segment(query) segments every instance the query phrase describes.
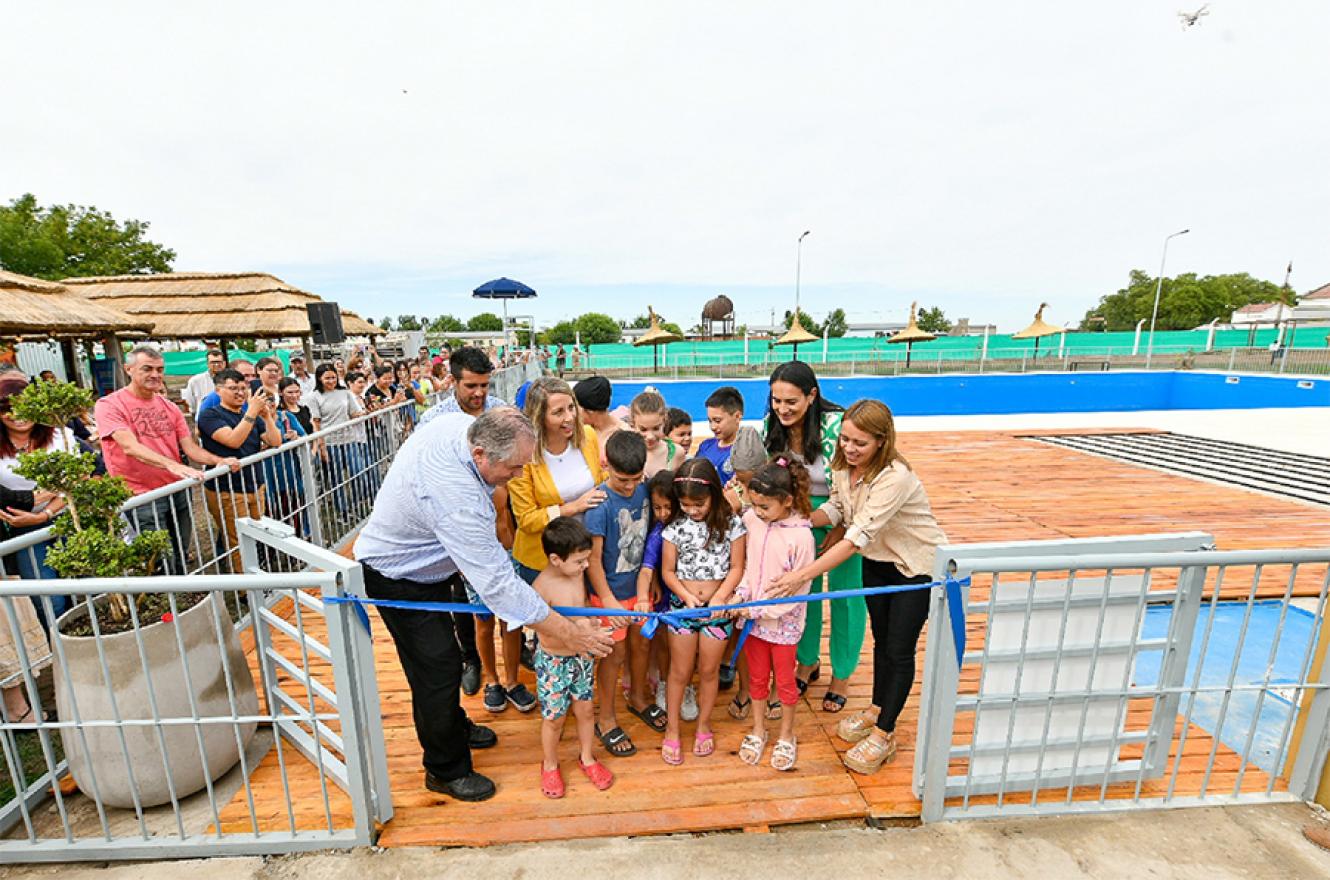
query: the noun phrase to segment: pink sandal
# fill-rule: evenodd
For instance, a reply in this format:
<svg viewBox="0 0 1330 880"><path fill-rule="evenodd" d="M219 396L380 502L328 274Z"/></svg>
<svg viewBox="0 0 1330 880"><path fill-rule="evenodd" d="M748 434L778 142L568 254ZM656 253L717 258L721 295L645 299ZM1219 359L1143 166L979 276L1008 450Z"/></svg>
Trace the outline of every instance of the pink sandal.
<svg viewBox="0 0 1330 880"><path fill-rule="evenodd" d="M564 797L566 792L566 787L560 769L557 767L551 770L545 770L542 766L541 773L541 791L547 798L558 799Z"/></svg>
<svg viewBox="0 0 1330 880"><path fill-rule="evenodd" d="M667 765L676 766L680 765L684 762L682 752L681 742L677 739L663 739L661 746L662 759Z"/></svg>
<svg viewBox="0 0 1330 880"><path fill-rule="evenodd" d="M612 773L598 761L587 764L581 763L579 758L579 765L582 771L597 789L603 791L608 789L613 785L614 777Z"/></svg>
<svg viewBox="0 0 1330 880"><path fill-rule="evenodd" d="M696 735L693 751L694 756L703 757L713 754L715 747L714 735L709 732L704 733L700 732Z"/></svg>

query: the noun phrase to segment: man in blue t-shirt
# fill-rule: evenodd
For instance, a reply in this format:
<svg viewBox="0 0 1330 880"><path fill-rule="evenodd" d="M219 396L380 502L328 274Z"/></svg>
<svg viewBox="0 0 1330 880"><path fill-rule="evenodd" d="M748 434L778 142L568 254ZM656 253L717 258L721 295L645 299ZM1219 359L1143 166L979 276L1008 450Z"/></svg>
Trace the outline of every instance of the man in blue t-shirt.
<svg viewBox="0 0 1330 880"><path fill-rule="evenodd" d="M200 409L196 420L203 449L218 456L242 458L258 453L262 448L281 446L282 439L276 425L276 403L262 387L252 390L244 376L236 370L226 368L214 376L219 400L218 405ZM260 518L264 514L262 465L256 464L243 467L237 472L225 474L204 483L206 506L218 530L219 546L231 548L230 556L231 572L240 574L242 570L235 522L238 517Z"/></svg>
<svg viewBox="0 0 1330 880"><path fill-rule="evenodd" d="M610 476L600 487L606 494L605 500L585 513L585 524L593 540L588 578L591 591L589 599L591 606L633 610L636 604L637 580L651 518L649 492L641 480L647 456L644 438L636 432L621 431L611 434L604 447ZM639 625L626 626L626 617L613 617L606 621L615 628L613 652L602 660L597 679L601 741L612 756L627 757L637 750L617 721L615 703L620 674L625 658L630 664L631 688L627 709L657 731L665 730L665 714L646 695L648 643L642 638Z"/></svg>
<svg viewBox="0 0 1330 880"><path fill-rule="evenodd" d="M723 484L727 485L734 479L735 473L730 460L730 453L743 418L744 400L739 390L731 385L716 389L705 401L708 423L714 436L702 442L698 448L697 455L708 459L715 465Z"/></svg>

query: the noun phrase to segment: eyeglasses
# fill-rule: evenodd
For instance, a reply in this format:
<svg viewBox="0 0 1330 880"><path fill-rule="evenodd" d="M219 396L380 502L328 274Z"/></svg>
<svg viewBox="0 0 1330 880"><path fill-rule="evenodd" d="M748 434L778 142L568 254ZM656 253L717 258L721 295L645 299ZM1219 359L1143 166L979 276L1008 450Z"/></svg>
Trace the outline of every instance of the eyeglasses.
<svg viewBox="0 0 1330 880"><path fill-rule="evenodd" d="M12 412L12 404L9 398L0 400L0 414L6 414Z"/></svg>

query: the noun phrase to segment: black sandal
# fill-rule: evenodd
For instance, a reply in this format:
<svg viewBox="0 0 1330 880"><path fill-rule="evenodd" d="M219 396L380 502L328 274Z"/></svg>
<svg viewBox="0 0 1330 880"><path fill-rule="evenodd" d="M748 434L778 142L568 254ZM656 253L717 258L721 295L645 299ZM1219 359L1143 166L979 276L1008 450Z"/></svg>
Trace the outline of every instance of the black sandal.
<svg viewBox="0 0 1330 880"><path fill-rule="evenodd" d="M812 672L807 680L796 678L796 684L801 697L805 692L810 684L819 680L821 673L821 667L820 660L815 664Z"/></svg>
<svg viewBox="0 0 1330 880"><path fill-rule="evenodd" d="M843 710L847 702L847 698L845 695L834 693L828 691L823 697L823 711L830 714L838 713ZM827 708L829 703L835 708Z"/></svg>
<svg viewBox="0 0 1330 880"><path fill-rule="evenodd" d="M646 709L639 711L630 704L627 707L629 712L638 718L655 732L664 732L667 726L667 715L655 702L649 702Z"/></svg>
<svg viewBox="0 0 1330 880"><path fill-rule="evenodd" d="M616 757L627 757L635 754L637 750L625 731L620 727L616 727L603 734L597 724L594 731L609 754Z"/></svg>

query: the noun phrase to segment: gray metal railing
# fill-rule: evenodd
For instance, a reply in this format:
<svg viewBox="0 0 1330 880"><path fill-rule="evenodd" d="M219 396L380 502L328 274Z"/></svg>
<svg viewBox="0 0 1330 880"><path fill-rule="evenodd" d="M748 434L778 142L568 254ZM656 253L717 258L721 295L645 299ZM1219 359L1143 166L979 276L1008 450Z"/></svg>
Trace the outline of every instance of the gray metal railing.
<svg viewBox="0 0 1330 880"><path fill-rule="evenodd" d="M960 659L947 637L950 609L935 595L926 658L915 781L926 820L1305 800L1314 794L1330 742L1330 669L1312 676L1330 584L1330 548L1216 552L1208 535L1185 535L944 547L938 565L972 577L964 609L971 642Z"/></svg>
<svg viewBox="0 0 1330 880"><path fill-rule="evenodd" d="M1089 372L1105 370L1213 370L1259 373L1310 375L1330 375L1330 349L1283 349L1275 353L1266 348L1231 348L1208 351L1186 346L1156 346L1149 359L1142 348L1134 354L1129 346L1058 348L1057 340L1035 352L1027 348L1008 349L975 347L971 349L916 349L908 355L902 346L884 345L868 350L824 352L820 342L799 346L799 359L818 366L818 375L904 375L952 373L1016 373L1062 371ZM592 359L579 374L596 373L614 378L683 378L694 377L737 378L767 376L774 366L794 356L787 345L768 349L764 342L760 348L755 344L748 354L695 352L662 346L655 361L650 353L607 355Z"/></svg>
<svg viewBox="0 0 1330 880"><path fill-rule="evenodd" d="M0 745L14 796L0 808L0 862L163 858L233 854L269 854L366 845L392 810L387 788L376 790L375 782L387 778L382 738L368 722L379 713L377 691L372 686L372 649L349 609L325 599L359 589L359 565L302 541L280 523L242 521L239 527L248 574L8 582L0 596L17 647L21 684L33 717L16 719L0 711ZM21 631L22 603L39 602L52 614L51 598L62 594L81 597L70 615L84 615L90 634L55 634L52 657L29 651ZM128 629L110 634L104 593L132 597ZM300 573L268 573L259 566L260 547L276 555L292 554L307 567ZM227 595L246 593L254 613L240 633L229 626ZM165 597L173 619L143 622L136 601L143 596ZM306 761L317 771L317 786L309 792L309 774L296 771ZM243 643L257 654L257 683ZM265 785L253 784L259 768L265 768ZM370 663L368 693L363 670Z"/></svg>

